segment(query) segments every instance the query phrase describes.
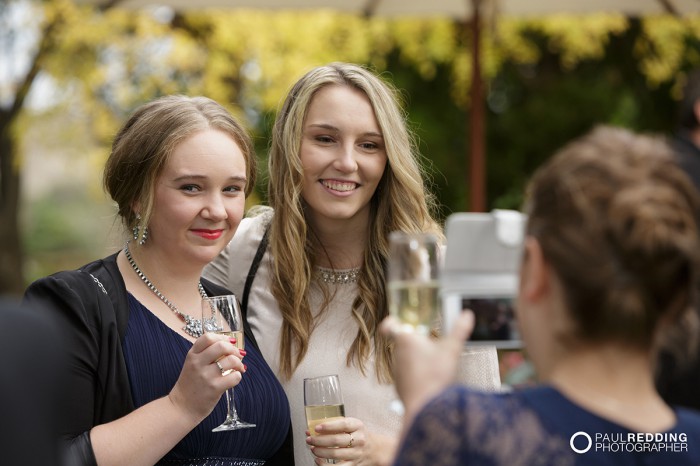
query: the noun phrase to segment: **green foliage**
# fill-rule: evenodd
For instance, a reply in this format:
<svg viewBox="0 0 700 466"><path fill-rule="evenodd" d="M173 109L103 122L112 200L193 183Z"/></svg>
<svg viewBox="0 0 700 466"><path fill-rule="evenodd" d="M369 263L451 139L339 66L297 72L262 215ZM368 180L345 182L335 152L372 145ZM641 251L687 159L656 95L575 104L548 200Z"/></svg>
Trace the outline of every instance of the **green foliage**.
<svg viewBox="0 0 700 466"><path fill-rule="evenodd" d="M102 202L94 202L75 186L60 188L50 195L31 203L26 211L26 229L23 236L25 249L29 257L26 278L28 282L59 270L76 268L98 257L103 257L111 251L108 239L112 234L118 234L121 225L114 223L114 217L109 205Z"/></svg>
<svg viewBox="0 0 700 466"><path fill-rule="evenodd" d="M51 54L43 59L43 71L54 79L64 95L51 111L81 113L87 139L96 145L94 169L101 167L117 127L136 106L159 95L177 93L206 95L220 101L245 122L254 136L262 173L252 203L265 199L267 142L275 112L292 83L311 67L334 61L348 61L366 64L384 74L404 92L410 123L416 134L430 180L444 208L442 215L468 208L468 92L471 81L471 41L463 23L442 19L401 19L367 18L323 10L307 12L237 10L189 12L164 22L146 12L116 9L100 13L65 0L53 0L32 5L41 11L44 25L56 20L63 24ZM601 14L582 17L558 16L535 20L502 19L483 28L482 58L487 87L487 207L518 208L522 202L524 186L531 173L565 142L599 123L611 123L636 129L668 132L673 129L675 102L683 72L700 64L700 16L677 18L662 16L633 21L619 15ZM73 215L70 199L52 199L51 208L40 203L32 207L26 244L30 258L54 250L76 251L84 240L67 219ZM30 125L34 115L26 114L21 126Z"/></svg>

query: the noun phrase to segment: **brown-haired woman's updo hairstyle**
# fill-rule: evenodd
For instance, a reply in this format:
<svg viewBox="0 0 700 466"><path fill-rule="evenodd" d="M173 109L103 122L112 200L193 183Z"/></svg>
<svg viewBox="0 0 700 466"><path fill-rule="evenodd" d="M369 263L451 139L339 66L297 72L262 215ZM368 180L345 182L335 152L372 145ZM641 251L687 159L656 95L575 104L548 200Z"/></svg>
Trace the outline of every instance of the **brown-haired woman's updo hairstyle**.
<svg viewBox="0 0 700 466"><path fill-rule="evenodd" d="M562 282L567 306L572 315L578 339L591 342L614 341L648 350L656 343L658 324L674 322L693 306L698 273L698 255L700 251L697 214L700 201L690 180L675 164L671 152L661 139L637 135L622 129L600 127L565 147L535 174L528 189L528 233L539 240L546 260L551 264Z"/></svg>
<svg viewBox="0 0 700 466"><path fill-rule="evenodd" d="M255 184L256 170L256 161L253 145L249 135L241 125L226 109L216 102L206 97L190 97L175 95L160 98L140 106L132 115L118 132L112 144L112 150L105 167L103 181L106 190L118 205L118 213L127 229L131 229L137 222L134 209L136 204L140 204L141 225L147 225L150 218L156 180L177 145L196 133L208 129L215 129L228 134L240 148L245 159L247 180L245 194L249 195Z"/></svg>

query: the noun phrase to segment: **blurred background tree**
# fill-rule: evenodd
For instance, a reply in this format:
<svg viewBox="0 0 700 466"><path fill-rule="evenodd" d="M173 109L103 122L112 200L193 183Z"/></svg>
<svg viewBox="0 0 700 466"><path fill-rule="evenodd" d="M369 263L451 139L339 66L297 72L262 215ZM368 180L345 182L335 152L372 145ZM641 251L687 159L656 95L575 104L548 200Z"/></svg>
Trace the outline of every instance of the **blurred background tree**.
<svg viewBox="0 0 700 466"><path fill-rule="evenodd" d="M135 107L162 94L204 94L228 106L253 132L264 172L268 137L276 110L291 84L309 68L336 60L368 64L400 89L433 185L442 205L441 217L467 208L468 199L466 158L471 44L462 23L446 19L384 19L329 12L205 11L180 14L166 8L135 11L106 7L101 11L77 6L68 0L0 0L0 171L0 293L21 293L27 282L60 269L76 267L94 258L104 256L120 244L120 225L114 221L114 209L101 189L101 169L116 129ZM502 19L485 27L483 50L484 74L487 81L487 207L519 208L527 178L557 147L599 123L611 123L643 131L672 132L675 122L675 100L685 71L700 65L700 16L630 19L619 15L598 14L581 17L555 16L534 20ZM265 202L264 174L250 203Z"/></svg>

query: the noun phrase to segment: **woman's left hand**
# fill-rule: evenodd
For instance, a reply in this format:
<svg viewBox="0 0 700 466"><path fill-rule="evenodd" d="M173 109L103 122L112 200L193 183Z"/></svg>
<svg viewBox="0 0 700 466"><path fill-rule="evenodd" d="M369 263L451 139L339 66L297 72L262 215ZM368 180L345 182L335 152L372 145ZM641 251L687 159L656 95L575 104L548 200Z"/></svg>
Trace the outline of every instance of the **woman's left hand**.
<svg viewBox="0 0 700 466"><path fill-rule="evenodd" d="M318 465L327 464L326 459L332 459L336 460L335 464L346 466L381 466L390 465L399 439L396 439L369 433L361 420L349 416L341 419L325 422L316 426L317 435L312 437L307 435L306 443L311 446L312 453L317 457L315 461Z"/></svg>

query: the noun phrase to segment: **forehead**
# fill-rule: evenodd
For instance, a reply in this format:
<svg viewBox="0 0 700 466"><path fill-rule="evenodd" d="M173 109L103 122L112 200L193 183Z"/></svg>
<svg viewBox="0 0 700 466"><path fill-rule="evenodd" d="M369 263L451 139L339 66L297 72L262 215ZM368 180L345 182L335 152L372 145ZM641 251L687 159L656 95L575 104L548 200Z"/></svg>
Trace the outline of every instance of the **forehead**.
<svg viewBox="0 0 700 466"><path fill-rule="evenodd" d="M177 144L165 164L164 172L190 171L195 170L199 172L208 172L220 170L231 171L244 171L246 167L245 157L239 146L231 135L218 129L205 129L194 133Z"/></svg>
<svg viewBox="0 0 700 466"><path fill-rule="evenodd" d="M334 84L322 87L313 96L310 103L306 118L307 122L319 119L331 120L340 119L355 119L359 118L361 122L367 123L371 123L378 127L377 121L373 107L368 97L365 92L357 88L346 85Z"/></svg>

